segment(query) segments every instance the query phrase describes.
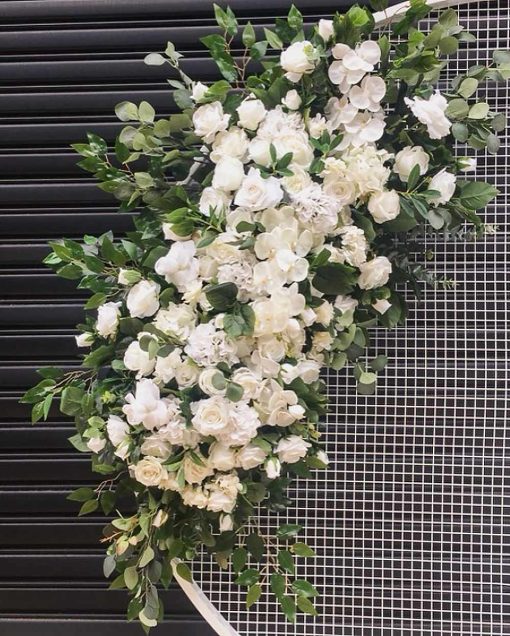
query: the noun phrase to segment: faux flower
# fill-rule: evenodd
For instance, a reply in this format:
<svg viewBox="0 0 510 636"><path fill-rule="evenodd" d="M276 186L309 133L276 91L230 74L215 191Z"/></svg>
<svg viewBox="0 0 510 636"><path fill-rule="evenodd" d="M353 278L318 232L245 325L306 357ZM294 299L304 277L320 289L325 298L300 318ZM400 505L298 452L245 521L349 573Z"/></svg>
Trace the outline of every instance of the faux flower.
<svg viewBox="0 0 510 636"><path fill-rule="evenodd" d="M246 208L253 211L257 211L267 208L273 207L279 203L284 195L278 179L274 177L263 178L259 170L255 168L250 168L249 172L244 178L234 200L235 204Z"/></svg>
<svg viewBox="0 0 510 636"><path fill-rule="evenodd" d="M95 326L99 335L105 338L115 335L118 327L120 315L120 303L114 302L108 302L99 306L97 320Z"/></svg>
<svg viewBox="0 0 510 636"><path fill-rule="evenodd" d="M230 115L224 113L222 105L219 101L205 104L196 109L193 115L193 123L196 135L202 138L207 143L212 143L216 134L227 129L230 118Z"/></svg>
<svg viewBox="0 0 510 636"><path fill-rule="evenodd" d="M446 203L452 198L456 188L456 176L444 169L432 177L428 189L438 191L439 195L432 198L432 202L434 206Z"/></svg>
<svg viewBox="0 0 510 636"><path fill-rule="evenodd" d="M448 104L446 98L437 90L428 100L417 97L410 99L405 97L405 102L418 120L422 123L426 125L428 133L431 139L440 139L448 135L452 124L445 114Z"/></svg>
<svg viewBox="0 0 510 636"><path fill-rule="evenodd" d="M395 159L394 170L403 182L407 182L410 174L414 167L418 164L420 175L424 175L428 170L430 157L421 146L407 146L396 154Z"/></svg>
<svg viewBox="0 0 510 636"><path fill-rule="evenodd" d="M256 130L265 117L267 112L262 100L249 98L241 103L237 109L237 113L239 119L238 124L242 127L249 130Z"/></svg>
<svg viewBox="0 0 510 636"><path fill-rule="evenodd" d="M391 262L385 256L378 256L369 261L360 265L359 268L361 273L358 279L358 286L362 289L370 289L383 286L388 282L389 276L392 270Z"/></svg>
<svg viewBox="0 0 510 636"><path fill-rule="evenodd" d="M391 220L397 217L400 211L400 199L398 193L393 190L388 190L386 191L377 192L371 195L367 206L369 211L376 223L383 223Z"/></svg>
<svg viewBox="0 0 510 636"><path fill-rule="evenodd" d="M159 296L160 286L156 282L148 280L141 280L130 289L127 298L126 303L131 317L136 318L143 318L154 315L159 308Z"/></svg>
<svg viewBox="0 0 510 636"><path fill-rule="evenodd" d="M315 57L316 53L312 44L308 41L304 40L293 43L285 50L280 54L280 62L281 66L286 72L286 77L292 82L296 82L300 80L303 74L311 73L315 67Z"/></svg>

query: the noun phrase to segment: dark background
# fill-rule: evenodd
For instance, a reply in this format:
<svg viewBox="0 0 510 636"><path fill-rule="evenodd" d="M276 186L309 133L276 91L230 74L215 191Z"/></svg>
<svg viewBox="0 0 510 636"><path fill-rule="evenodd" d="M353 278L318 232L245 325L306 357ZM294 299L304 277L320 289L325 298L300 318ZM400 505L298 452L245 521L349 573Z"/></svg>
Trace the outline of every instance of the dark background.
<svg viewBox="0 0 510 636"><path fill-rule="evenodd" d="M197 39L213 30L212 3L206 0L4 0L0 5L0 632L8 636L128 636L142 633L138 626L124 624L125 591L107 591L102 572L103 549L98 542L104 519L92 516L76 519L78 505L65 499L75 487L93 482L88 459L74 451L67 441L73 425L54 412L48 423L30 426L28 408L17 403L23 391L36 381L36 368L49 364L77 365L73 326L82 319L82 299L72 283L58 279L41 265L47 239L113 230L117 235L130 226L129 216L117 214L111 197L101 192L79 167L69 144L83 140L91 130L111 141L119 128L112 110L118 101L148 99L162 116L174 110L166 83L167 67L146 67L142 61L147 52L162 50L169 39L186 55L185 70L196 79L211 80L218 74ZM503 237L494 247L443 252L445 273L454 274L466 285L452 298L430 292L421 313L413 313L407 332L379 339L399 364L388 367L377 400L355 397L353 385L342 376L331 376L331 392L338 402L328 420L328 439L335 465L310 496L309 531L314 544L324 548L313 576L326 585L324 623L280 630L275 623L267 633L384 636L510 635L508 607L508 502L503 498L508 438L505 426L508 391L508 341L505 336L508 287L505 283L507 246ZM166 595L167 623L154 634L213 636L178 588ZM285 0L231 0L235 13L263 26L289 9ZM488 18L482 41L508 32L508 12L504 0L494 0L494 24ZM326 17L349 1L308 0L296 3L310 19ZM485 177L507 186L503 156L484 165ZM229 588L214 589L214 571L208 589L221 608ZM506 211L502 198L488 213L504 224ZM258 628L242 632L266 636L262 617ZM298 513L307 521L306 497Z"/></svg>

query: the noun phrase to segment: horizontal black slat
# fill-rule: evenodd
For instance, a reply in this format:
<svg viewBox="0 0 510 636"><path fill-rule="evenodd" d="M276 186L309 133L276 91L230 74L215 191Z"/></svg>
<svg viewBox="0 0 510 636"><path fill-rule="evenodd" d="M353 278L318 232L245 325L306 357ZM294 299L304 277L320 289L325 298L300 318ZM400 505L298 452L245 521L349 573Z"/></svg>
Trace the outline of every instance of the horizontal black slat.
<svg viewBox="0 0 510 636"><path fill-rule="evenodd" d="M38 304L32 301L18 304L0 304L0 327L12 326L16 327L25 326L53 327L60 326L71 328L82 320L84 316L83 304L79 302L70 302L64 303L58 302L48 303L44 305Z"/></svg>
<svg viewBox="0 0 510 636"><path fill-rule="evenodd" d="M26 208L18 210L7 212L0 212L0 236L5 237L49 237L62 238L62 236L77 236L81 237L85 234L100 234L110 230L119 235L132 228L131 214L122 214L102 208L92 208L84 212L86 208L76 209L61 208L44 211L40 208L36 208L32 211Z"/></svg>
<svg viewBox="0 0 510 636"><path fill-rule="evenodd" d="M115 619L109 617L101 618L94 616L79 618L71 614L61 618L42 618L34 616L28 616L24 612L22 617L10 617L0 618L0 629L10 636L70 636L91 636L91 633L100 636L140 636L140 626L135 622L127 623L124 618L119 617ZM150 632L155 636L166 636L169 632L174 636L215 636L215 632L202 620L189 617L174 617L164 621Z"/></svg>

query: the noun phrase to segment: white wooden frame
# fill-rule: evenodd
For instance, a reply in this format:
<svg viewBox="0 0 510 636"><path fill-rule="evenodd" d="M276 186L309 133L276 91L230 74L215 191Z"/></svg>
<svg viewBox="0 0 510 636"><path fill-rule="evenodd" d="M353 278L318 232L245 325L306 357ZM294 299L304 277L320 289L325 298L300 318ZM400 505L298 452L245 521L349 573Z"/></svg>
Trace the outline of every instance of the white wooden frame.
<svg viewBox="0 0 510 636"><path fill-rule="evenodd" d="M218 636L240 636L239 634L211 602L200 588L195 582L189 583L177 574L176 569L179 560L174 560L172 564L174 576L182 589L194 606L211 627L216 632ZM399 15L407 10L409 3L406 1L388 8L387 10L375 13L374 16L376 26L381 26L385 24L390 23L399 17ZM428 5L434 9L440 9L446 7L469 4L480 1L478 0L429 0Z"/></svg>

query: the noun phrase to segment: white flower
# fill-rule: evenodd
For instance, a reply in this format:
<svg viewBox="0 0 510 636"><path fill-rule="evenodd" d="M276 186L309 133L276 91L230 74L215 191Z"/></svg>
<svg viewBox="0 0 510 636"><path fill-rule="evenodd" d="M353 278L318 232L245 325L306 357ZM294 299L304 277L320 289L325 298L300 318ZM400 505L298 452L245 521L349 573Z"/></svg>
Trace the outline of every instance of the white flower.
<svg viewBox="0 0 510 636"><path fill-rule="evenodd" d="M328 129L328 120L319 113L312 118L308 119L307 125L308 131L311 137L316 138L320 137L324 131Z"/></svg>
<svg viewBox="0 0 510 636"><path fill-rule="evenodd" d="M358 279L358 286L362 289L370 289L383 286L388 282L389 276L392 270L391 262L385 256L379 256L359 266L360 271L360 275Z"/></svg>
<svg viewBox="0 0 510 636"><path fill-rule="evenodd" d="M209 449L208 463L213 469L221 471L228 471L232 469L236 466L236 454L233 449L218 442L214 442Z"/></svg>
<svg viewBox="0 0 510 636"><path fill-rule="evenodd" d="M318 32L324 41L326 43L331 39L334 33L333 22L332 20L320 19L318 25Z"/></svg>
<svg viewBox="0 0 510 636"><path fill-rule="evenodd" d="M120 315L120 303L112 302L108 302L98 307L98 314L96 324L95 326L98 333L105 338L115 335L118 327Z"/></svg>
<svg viewBox="0 0 510 636"><path fill-rule="evenodd" d="M372 306L378 313L382 314L381 315L385 313L391 308L391 304L388 300L384 299L380 299L373 303L372 302Z"/></svg>
<svg viewBox="0 0 510 636"><path fill-rule="evenodd" d="M398 174L402 182L407 182L410 174L415 165L419 166L420 175L424 175L428 171L429 163L429 156L421 146L407 146L395 155L395 162L393 170Z"/></svg>
<svg viewBox="0 0 510 636"><path fill-rule="evenodd" d="M298 315L305 309L305 298L300 294L296 282L289 287L281 289L273 293L269 299L258 299L252 304L255 314L255 322L254 335L257 337L283 332L286 328L291 317Z"/></svg>
<svg viewBox="0 0 510 636"><path fill-rule="evenodd" d="M186 358L181 364L177 365L174 372L176 381L178 385L179 389L189 388L197 383L200 373L200 368L195 364L193 360Z"/></svg>
<svg viewBox="0 0 510 636"><path fill-rule="evenodd" d="M437 191L441 194L430 199L435 207L436 206L446 203L452 198L456 188L456 176L445 169L443 169L432 178L429 184L429 189Z"/></svg>
<svg viewBox="0 0 510 636"><path fill-rule="evenodd" d="M148 455L165 461L170 455L172 451L172 447L169 442L157 433L145 438L140 448L141 453L144 455Z"/></svg>
<svg viewBox="0 0 510 636"><path fill-rule="evenodd" d="M254 372L246 367L242 367L235 370L231 377L232 381L240 385L243 389L243 396L247 399L255 399L258 397L260 390L260 385L261 377Z"/></svg>
<svg viewBox="0 0 510 636"><path fill-rule="evenodd" d="M186 291L197 278L199 269L199 260L195 258L196 250L195 244L192 240L179 243L174 243L166 255L158 259L155 265L155 271L159 274L165 277L166 281L174 284L181 293Z"/></svg>
<svg viewBox="0 0 510 636"><path fill-rule="evenodd" d="M231 203L231 199L226 192L214 188L209 186L203 190L200 198L199 205L200 212L205 216L210 217L211 211L216 212L228 209Z"/></svg>
<svg viewBox="0 0 510 636"><path fill-rule="evenodd" d="M152 526L158 528L162 526L168 520L168 516L169 516L167 512L161 509L160 508L156 514L152 522Z"/></svg>
<svg viewBox="0 0 510 636"><path fill-rule="evenodd" d="M334 306L343 313L350 311L354 311L358 305L358 301L350 296L342 295L338 295L335 301Z"/></svg>
<svg viewBox="0 0 510 636"><path fill-rule="evenodd" d="M238 158L225 156L217 162L214 172L212 183L213 188L230 192L238 189L245 175L244 172L244 165Z"/></svg>
<svg viewBox="0 0 510 636"><path fill-rule="evenodd" d="M256 130L267 114L266 108L261 100L249 98L243 101L237 109L239 120L239 125L249 130Z"/></svg>
<svg viewBox="0 0 510 636"><path fill-rule="evenodd" d="M315 308L316 321L325 326L329 325L333 317L334 312L333 307L328 301L324 300L321 305Z"/></svg>
<svg viewBox="0 0 510 636"><path fill-rule="evenodd" d="M346 262L354 266L359 267L366 262L368 246L365 235L362 229L353 225L349 225L342 228L339 233L342 238L342 246L341 253Z"/></svg>
<svg viewBox="0 0 510 636"><path fill-rule="evenodd" d="M302 75L310 73L314 70L315 64L316 52L312 44L308 41L304 40L292 44L280 54L280 65L286 72L286 76L289 81L296 82L300 80Z"/></svg>
<svg viewBox="0 0 510 636"><path fill-rule="evenodd" d="M257 429L262 425L257 412L254 408L249 406L247 402L242 401L230 405L229 420L229 428L221 432L217 437L223 444L231 446L242 446L246 444L257 435Z"/></svg>
<svg viewBox="0 0 510 636"><path fill-rule="evenodd" d="M230 157L242 160L244 159L248 149L249 141L248 137L245 131L238 127L232 126L227 131L223 131L217 134L212 145L210 159L217 164L219 160L225 157Z"/></svg>
<svg viewBox="0 0 510 636"><path fill-rule="evenodd" d="M199 324L192 332L184 349L186 354L195 361L199 366L210 367L222 362L233 364L239 361L236 352L235 344L228 338L224 331L217 329L213 322Z"/></svg>
<svg viewBox="0 0 510 636"><path fill-rule="evenodd" d="M260 465L265 461L267 454L262 448L254 444L250 443L239 450L237 454L237 465L244 470L249 470Z"/></svg>
<svg viewBox="0 0 510 636"><path fill-rule="evenodd" d="M200 102L204 97L208 90L208 86L200 82L193 83L191 98L196 102Z"/></svg>
<svg viewBox="0 0 510 636"><path fill-rule="evenodd" d="M75 336L76 345L81 348L84 347L89 347L93 344L94 340L93 334L85 332Z"/></svg>
<svg viewBox="0 0 510 636"><path fill-rule="evenodd" d="M268 479L275 479L280 476L281 472L281 462L276 457L272 457L267 460L265 465L265 469Z"/></svg>
<svg viewBox="0 0 510 636"><path fill-rule="evenodd" d="M113 445L118 448L122 444L128 440L129 432L129 427L127 423L121 418L114 415L110 415L107 421L106 425L108 437Z"/></svg>
<svg viewBox="0 0 510 636"><path fill-rule="evenodd" d="M156 315L153 323L155 327L167 335L180 340L184 340L188 338L196 322L196 315L193 309L189 305L183 304L178 304L170 302L166 309L160 309Z"/></svg>
<svg viewBox="0 0 510 636"><path fill-rule="evenodd" d="M412 98L414 99L405 98L405 102L419 121L426 125L428 133L431 139L440 139L448 135L451 127L451 123L446 116L445 112L448 106L448 102L440 92L437 91L427 100L417 97Z"/></svg>
<svg viewBox="0 0 510 636"><path fill-rule="evenodd" d="M288 91L285 96L282 100L282 102L285 106L291 110L298 110L302 102L301 98L296 90L292 89L292 90Z"/></svg>
<svg viewBox="0 0 510 636"><path fill-rule="evenodd" d="M250 210L255 211L276 206L281 200L283 196L283 192L278 179L271 176L265 179L261 175L260 171L255 168L251 168L243 180L241 186L236 195L234 201L236 205L245 207Z"/></svg>
<svg viewBox="0 0 510 636"><path fill-rule="evenodd" d="M176 377L176 369L181 366L182 362L181 357L181 350L176 348L168 355L164 357L158 356L154 361L155 363L154 374L156 382L166 384Z"/></svg>
<svg viewBox="0 0 510 636"><path fill-rule="evenodd" d="M230 115L224 113L222 105L219 101L200 106L194 113L192 117L195 133L207 143L212 143L216 134L217 133L227 129Z"/></svg>
<svg viewBox="0 0 510 636"><path fill-rule="evenodd" d="M371 196L368 203L368 209L376 223L382 223L396 218L400 211L400 199L398 193L394 190L390 190L373 193Z"/></svg>
<svg viewBox="0 0 510 636"><path fill-rule="evenodd" d="M182 490L181 494L184 504L191 507L196 507L200 509L204 509L207 505L208 499L201 487L197 487L187 486Z"/></svg>
<svg viewBox="0 0 510 636"><path fill-rule="evenodd" d="M159 309L159 297L160 287L156 282L148 280L142 280L131 288L128 294L126 303L131 317L140 318L151 316Z"/></svg>
<svg viewBox="0 0 510 636"><path fill-rule="evenodd" d="M193 426L201 435L206 436L210 435L217 437L227 429L230 425L229 401L225 398L220 396L214 396L191 404L191 410L193 414L192 421Z"/></svg>
<svg viewBox="0 0 510 636"><path fill-rule="evenodd" d="M295 379L299 377L307 384L311 383L318 380L320 372L320 366L315 360L302 360L295 365L287 364L282 365L282 370L281 375L283 380L286 384L290 384Z"/></svg>
<svg viewBox="0 0 510 636"><path fill-rule="evenodd" d="M295 434L290 436L282 439L278 443L276 449L280 462L285 463L294 463L306 456L308 450L311 446L311 444Z"/></svg>
<svg viewBox="0 0 510 636"><path fill-rule="evenodd" d="M330 461L328 455L323 451L321 450L316 453L317 460L318 459L326 466L328 465Z"/></svg>
<svg viewBox="0 0 510 636"><path fill-rule="evenodd" d="M133 473L136 480L146 486L158 486L163 480L167 478L168 474L166 470L156 458L148 456L139 461L134 467Z"/></svg>
<svg viewBox="0 0 510 636"><path fill-rule="evenodd" d="M377 76L367 76L363 78L360 86L356 85L350 89L348 94L349 102L356 108L362 110L368 109L373 112L379 111L380 103L386 92L386 85L383 79Z"/></svg>
<svg viewBox="0 0 510 636"><path fill-rule="evenodd" d="M150 359L149 353L141 348L139 341L132 341L126 349L123 360L125 367L132 371L137 371L137 378L150 374L154 369L156 362L155 358ZM138 339L144 336L150 338L151 334L143 332L138 333Z"/></svg>
<svg viewBox="0 0 510 636"><path fill-rule="evenodd" d="M476 170L477 165L477 161L475 157L469 157L458 157L457 159L460 170L464 172L470 172Z"/></svg>
<svg viewBox="0 0 510 636"><path fill-rule="evenodd" d="M189 454L185 455L182 465L186 482L190 484L197 484L203 482L205 478L213 474L213 470L206 462L205 458L197 453L196 457L202 462L202 466Z"/></svg>
<svg viewBox="0 0 510 636"><path fill-rule="evenodd" d="M207 509L213 512L220 512L231 513L235 506L238 494L242 487L239 478L235 472L224 474L218 475L215 479L207 483L204 489L208 492L208 496Z"/></svg>
<svg viewBox="0 0 510 636"><path fill-rule="evenodd" d="M227 384L222 372L217 367L211 367L201 371L198 382L200 387L203 392L210 396L217 395L225 395ZM221 386L223 388L217 388L217 386Z"/></svg>
<svg viewBox="0 0 510 636"><path fill-rule="evenodd" d="M142 424L146 428L150 430L155 428L159 428L168 422L168 418L167 406L164 401L160 399L160 392L158 387L155 383L148 379L143 379L137 382L134 396L131 392L126 397L126 403L122 409L131 425Z"/></svg>
<svg viewBox="0 0 510 636"><path fill-rule="evenodd" d="M219 524L219 528L220 532L227 532L233 530L234 526L234 524L232 516L228 514L222 514L220 517Z"/></svg>
<svg viewBox="0 0 510 636"><path fill-rule="evenodd" d="M93 437L88 440L86 445L90 451L94 453L98 453L102 450L103 450L106 444L106 440L104 438L98 437Z"/></svg>
<svg viewBox="0 0 510 636"><path fill-rule="evenodd" d="M341 93L347 93L351 85L357 84L367 72L372 72L376 64L380 61L381 53L379 45L374 41L365 41L358 45L355 50L344 44L339 43L334 46L332 50L332 54L336 61L331 64L328 70L328 75L331 81L339 86Z"/></svg>

